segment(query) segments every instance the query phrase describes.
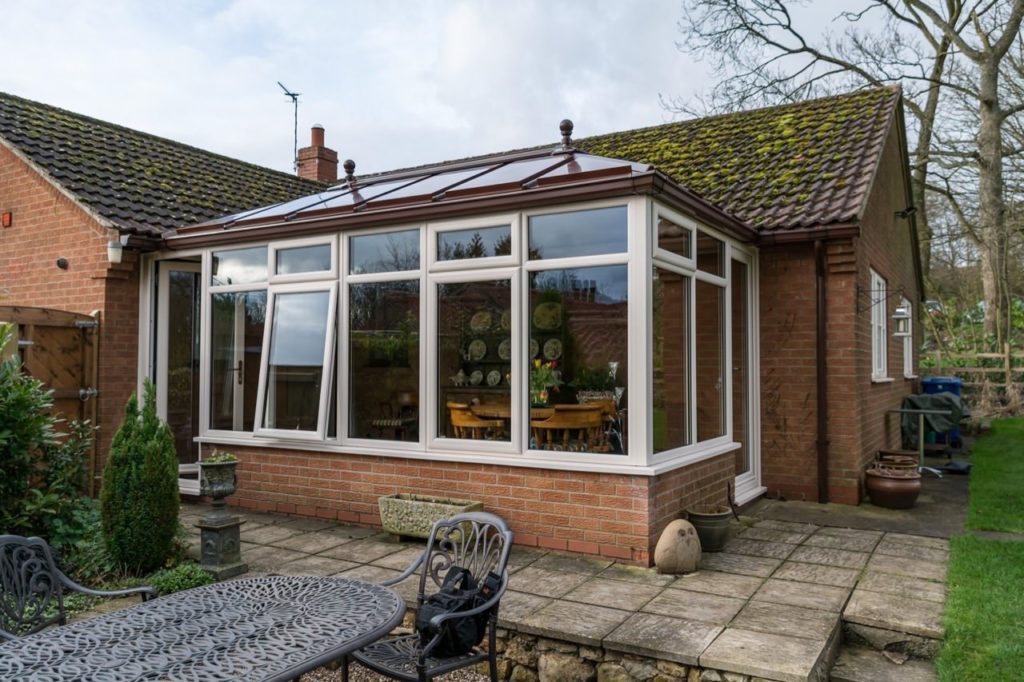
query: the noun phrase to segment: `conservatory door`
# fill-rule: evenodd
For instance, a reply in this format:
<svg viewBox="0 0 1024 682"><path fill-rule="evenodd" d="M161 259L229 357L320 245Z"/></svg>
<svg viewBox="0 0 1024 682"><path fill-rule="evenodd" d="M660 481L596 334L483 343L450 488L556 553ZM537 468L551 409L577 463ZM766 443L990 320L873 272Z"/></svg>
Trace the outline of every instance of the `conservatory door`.
<svg viewBox="0 0 1024 682"><path fill-rule="evenodd" d="M755 419L756 411L756 366L752 335L755 319L752 303L752 275L750 258L734 249L730 268L731 300L731 314L732 409L731 420L733 441L740 443L742 447L735 452L736 464L735 498L739 504L750 500L761 492L758 430Z"/></svg>
<svg viewBox="0 0 1024 682"><path fill-rule="evenodd" d="M185 493L198 494L198 445L194 440L199 428L199 338L201 287L199 262L159 262L156 371L157 402L158 412L169 424L179 461L179 490Z"/></svg>

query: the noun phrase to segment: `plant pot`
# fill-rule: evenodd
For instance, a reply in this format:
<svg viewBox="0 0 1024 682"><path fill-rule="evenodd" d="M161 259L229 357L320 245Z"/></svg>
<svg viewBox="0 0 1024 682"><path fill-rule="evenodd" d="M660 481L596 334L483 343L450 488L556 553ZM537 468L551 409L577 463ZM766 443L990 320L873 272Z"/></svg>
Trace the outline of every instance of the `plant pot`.
<svg viewBox="0 0 1024 682"><path fill-rule="evenodd" d="M717 552L722 550L729 538L732 511L729 507L722 505L714 505L710 506L702 506L687 510L687 518L694 527L700 540L702 552Z"/></svg>
<svg viewBox="0 0 1024 682"><path fill-rule="evenodd" d="M383 529L392 535L414 537L426 539L430 536L430 531L435 521L452 516L459 513L473 511L482 511L483 502L407 494L397 494L379 497L379 509Z"/></svg>
<svg viewBox="0 0 1024 682"><path fill-rule="evenodd" d="M238 461L211 463L200 462L200 491L202 495L212 497L216 500L235 494L237 481L236 470Z"/></svg>
<svg viewBox="0 0 1024 682"><path fill-rule="evenodd" d="M892 509L908 509L913 507L920 492L921 486L921 474L915 470L905 470L886 468L871 468L866 470L865 486L871 503L880 507Z"/></svg>

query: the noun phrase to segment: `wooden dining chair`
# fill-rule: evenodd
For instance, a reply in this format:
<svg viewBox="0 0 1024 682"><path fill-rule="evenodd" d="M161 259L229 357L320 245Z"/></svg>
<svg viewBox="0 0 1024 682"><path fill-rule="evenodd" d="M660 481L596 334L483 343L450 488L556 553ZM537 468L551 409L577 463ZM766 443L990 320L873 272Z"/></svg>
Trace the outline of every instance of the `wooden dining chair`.
<svg viewBox="0 0 1024 682"><path fill-rule="evenodd" d="M536 448L540 449L590 452L598 448L602 439L604 419L600 405L585 404L583 405L556 405L554 414L546 419L531 420L531 429Z"/></svg>
<svg viewBox="0 0 1024 682"><path fill-rule="evenodd" d="M449 410L451 424L456 438L465 439L485 439L492 436L496 433L501 433L504 428L504 421L500 419L483 419L475 415L468 404L450 401L446 405Z"/></svg>

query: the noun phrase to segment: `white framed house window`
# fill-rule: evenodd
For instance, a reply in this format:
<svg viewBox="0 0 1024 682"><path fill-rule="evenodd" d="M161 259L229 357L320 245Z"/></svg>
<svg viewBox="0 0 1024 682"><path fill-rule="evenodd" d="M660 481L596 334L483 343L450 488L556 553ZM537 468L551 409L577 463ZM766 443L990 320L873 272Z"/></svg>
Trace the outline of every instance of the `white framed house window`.
<svg viewBox="0 0 1024 682"><path fill-rule="evenodd" d="M911 379L916 378L916 370L914 354L913 308L911 302L905 298L901 298L900 306L909 318L906 321L906 333L902 338L903 360L903 373L905 378Z"/></svg>
<svg viewBox="0 0 1024 682"><path fill-rule="evenodd" d="M888 380L887 353L887 283L885 279L871 268L870 272L871 332L872 380L879 381Z"/></svg>

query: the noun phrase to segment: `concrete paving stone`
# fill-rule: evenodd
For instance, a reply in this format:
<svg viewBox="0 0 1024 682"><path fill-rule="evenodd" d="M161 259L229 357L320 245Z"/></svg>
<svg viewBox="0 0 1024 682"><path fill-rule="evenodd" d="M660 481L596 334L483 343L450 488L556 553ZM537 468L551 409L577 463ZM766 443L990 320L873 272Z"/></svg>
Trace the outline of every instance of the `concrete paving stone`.
<svg viewBox="0 0 1024 682"><path fill-rule="evenodd" d="M796 549L790 556L790 560L853 569L860 569L864 567L870 557L868 553L820 547L812 547L804 545Z"/></svg>
<svg viewBox="0 0 1024 682"><path fill-rule="evenodd" d="M293 536L301 534L300 530L274 525L269 525L251 530L243 526L240 533L241 539L247 542L251 542L255 544L268 545L272 544Z"/></svg>
<svg viewBox="0 0 1024 682"><path fill-rule="evenodd" d="M629 611L554 599L552 602L519 621L518 629L524 632L554 639L560 639L588 646L600 647L602 640L619 626L631 615Z"/></svg>
<svg viewBox="0 0 1024 682"><path fill-rule="evenodd" d="M672 583L677 579L675 575L657 573L656 569L618 563L614 563L599 574L598 577L602 578L654 586L666 586Z"/></svg>
<svg viewBox="0 0 1024 682"><path fill-rule="evenodd" d="M824 642L832 638L839 626L840 620L839 613L759 601L751 601L746 604L733 620L730 626L735 628L809 639Z"/></svg>
<svg viewBox="0 0 1024 682"><path fill-rule="evenodd" d="M321 532L304 532L300 534L271 543L273 546L286 548L310 554L316 554L328 549L353 541L353 540L335 535Z"/></svg>
<svg viewBox="0 0 1024 682"><path fill-rule="evenodd" d="M672 588L668 588L642 608L643 612L652 613L723 626L727 625L746 604L746 600L700 592Z"/></svg>
<svg viewBox="0 0 1024 682"><path fill-rule="evenodd" d="M883 535L879 532L861 531L851 529L829 528L823 528L806 539L804 544L808 546L864 552L872 552Z"/></svg>
<svg viewBox="0 0 1024 682"><path fill-rule="evenodd" d="M531 563L532 567L564 572L585 574L593 576L598 574L607 568L613 563L611 560L588 556L564 554L555 552L551 552Z"/></svg>
<svg viewBox="0 0 1024 682"><path fill-rule="evenodd" d="M753 527L808 534L814 533L820 527L814 524L767 519L756 522Z"/></svg>
<svg viewBox="0 0 1024 682"><path fill-rule="evenodd" d="M869 591L858 588L854 592L843 613L844 621L927 637L941 639L944 633L942 622L943 604L932 601Z"/></svg>
<svg viewBox="0 0 1024 682"><path fill-rule="evenodd" d="M771 577L775 578L800 582L851 588L856 584L859 574L859 570L816 564L803 563L790 560L784 563Z"/></svg>
<svg viewBox="0 0 1024 682"><path fill-rule="evenodd" d="M510 576L509 587L518 591L556 598L563 596L589 579L589 575L569 573L541 568L531 565Z"/></svg>
<svg viewBox="0 0 1024 682"><path fill-rule="evenodd" d="M369 565L361 565L338 574L341 577L359 580L372 583L379 584L398 576L401 572L382 567Z"/></svg>
<svg viewBox="0 0 1024 682"><path fill-rule="evenodd" d="M776 542L780 542L792 544L799 544L810 535L805 532L800 532L777 530L769 528L755 527L751 527L739 534L740 538Z"/></svg>
<svg viewBox="0 0 1024 682"><path fill-rule="evenodd" d="M882 531L832 526L823 526L816 531L815 535L829 535L839 537L844 537L878 541L886 534Z"/></svg>
<svg viewBox="0 0 1024 682"><path fill-rule="evenodd" d="M549 551L531 547L514 546L510 549L508 564L510 570L514 568L518 569L532 564L537 560L546 555Z"/></svg>
<svg viewBox="0 0 1024 682"><path fill-rule="evenodd" d="M279 524L286 527L293 528L306 532L313 531L319 531L334 527L338 525L336 522L328 521L323 519L305 518L294 518Z"/></svg>
<svg viewBox="0 0 1024 682"><path fill-rule="evenodd" d="M888 539L886 539L879 543L875 551L878 554L883 554L893 556L898 556L908 558L915 558L923 561L942 562L946 562L949 557L949 550L933 548L902 543Z"/></svg>
<svg viewBox="0 0 1024 682"><path fill-rule="evenodd" d="M551 598L511 590L507 590L503 596L499 606L498 621L500 627L511 628L516 628L521 620L551 603Z"/></svg>
<svg viewBox="0 0 1024 682"><path fill-rule="evenodd" d="M946 562L925 561L882 554L874 554L868 563L868 569L885 573L890 573L926 579L935 581L944 582L946 577Z"/></svg>
<svg viewBox="0 0 1024 682"><path fill-rule="evenodd" d="M297 560L291 561L274 568L272 572L281 575L302 575L325 576L335 575L359 566L359 564L320 556L306 556Z"/></svg>
<svg viewBox="0 0 1024 682"><path fill-rule="evenodd" d="M944 583L901 575L868 570L863 575L858 584L857 588L870 591L901 596L907 596L943 604L946 600L946 587Z"/></svg>
<svg viewBox="0 0 1024 682"><path fill-rule="evenodd" d="M404 599L407 608L415 609L417 603L419 588L419 575L413 574L396 585L390 586ZM427 595L432 593L436 590L431 590L428 583L426 591Z"/></svg>
<svg viewBox="0 0 1024 682"><path fill-rule="evenodd" d="M679 578L670 587L738 598L749 598L754 594L764 581L762 577L742 575L708 570L702 570Z"/></svg>
<svg viewBox="0 0 1024 682"><path fill-rule="evenodd" d="M831 671L830 682L934 682L938 679L933 664L929 661L910 659L899 665L890 661L879 651L864 647L844 645Z"/></svg>
<svg viewBox="0 0 1024 682"><path fill-rule="evenodd" d="M381 566L396 570L403 571L422 555L425 549L425 546L405 546L394 553L382 557L371 562L374 565Z"/></svg>
<svg viewBox="0 0 1024 682"><path fill-rule="evenodd" d="M248 551L242 550L241 559L254 571L272 571L284 564L308 556L299 552L271 546L260 546Z"/></svg>
<svg viewBox="0 0 1024 682"><path fill-rule="evenodd" d="M603 640L603 647L608 650L618 651L672 661L686 665L696 665L701 654L721 632L722 628L701 622L646 613L638 613L631 616Z"/></svg>
<svg viewBox="0 0 1024 682"><path fill-rule="evenodd" d="M356 539L361 539L368 538L381 534L377 529L348 525L332 525L321 532L337 535L345 538Z"/></svg>
<svg viewBox="0 0 1024 682"><path fill-rule="evenodd" d="M948 539L931 537L893 532L885 533L885 539L894 542L935 549L949 549L949 543Z"/></svg>
<svg viewBox="0 0 1024 682"><path fill-rule="evenodd" d="M257 512L241 510L234 512L245 520L267 525L274 525L287 522L292 518L284 515L274 514L262 512Z"/></svg>
<svg viewBox="0 0 1024 682"><path fill-rule="evenodd" d="M388 555L396 553L402 549L400 544L380 541L370 538L365 538L346 543L320 553L327 557L362 563L369 563Z"/></svg>
<svg viewBox="0 0 1024 682"><path fill-rule="evenodd" d="M836 613L841 612L851 592L850 588L798 582L769 578L752 598L754 600L821 610Z"/></svg>
<svg viewBox="0 0 1024 682"><path fill-rule="evenodd" d="M759 540L740 537L729 541L724 548L727 553L783 559L790 555L797 546L793 544Z"/></svg>
<svg viewBox="0 0 1024 682"><path fill-rule="evenodd" d="M880 651L897 651L905 653L916 658L933 659L938 656L942 645L942 640L859 624L843 620L843 641L852 645L865 646Z"/></svg>
<svg viewBox="0 0 1024 682"><path fill-rule="evenodd" d="M808 682L817 669L826 645L820 641L729 627L718 636L699 658L699 665L705 668L728 671L783 682Z"/></svg>
<svg viewBox="0 0 1024 682"><path fill-rule="evenodd" d="M639 610L663 591L662 587L598 578L588 580L561 598L565 600L635 611Z"/></svg>
<svg viewBox="0 0 1024 682"><path fill-rule="evenodd" d="M716 553L705 553L702 557L700 570L710 570L762 577L768 577L782 562L778 559L740 555L722 552Z"/></svg>

